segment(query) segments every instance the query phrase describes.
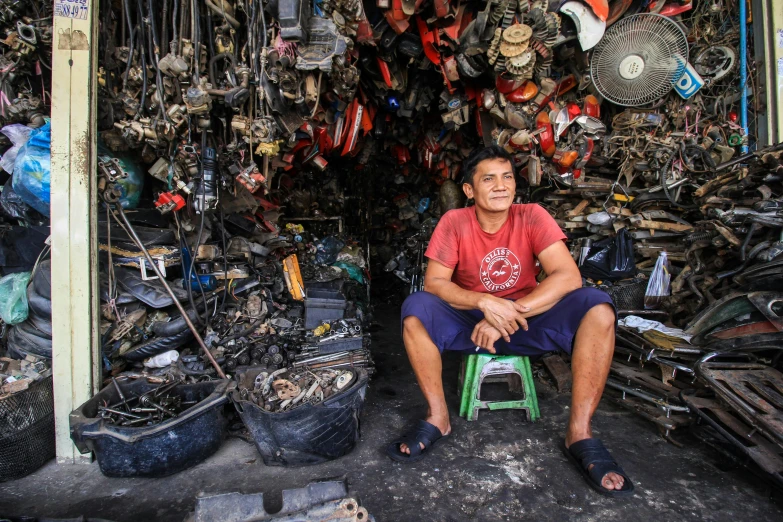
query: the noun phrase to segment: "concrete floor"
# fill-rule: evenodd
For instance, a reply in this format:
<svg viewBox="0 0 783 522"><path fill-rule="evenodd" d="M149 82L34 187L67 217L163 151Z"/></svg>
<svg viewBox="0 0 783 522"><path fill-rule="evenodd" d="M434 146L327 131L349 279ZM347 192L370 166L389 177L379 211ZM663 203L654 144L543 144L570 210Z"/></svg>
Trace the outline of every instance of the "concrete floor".
<svg viewBox="0 0 783 522"><path fill-rule="evenodd" d="M217 454L192 469L163 479L113 479L102 476L97 465L57 465L52 462L28 477L0 485L0 516L74 517L81 515L119 521L182 521L194 507L197 494L266 492L269 511L277 506L281 489L299 488L320 479L343 479L377 521L548 520L783 520L783 501L762 482L695 439L681 449L664 441L651 424L609 403L602 403L594 419L595 436L601 437L637 485L634 497L622 500L606 499L593 492L558 448L568 414L569 395L559 395L546 382L536 381L542 418L538 423L527 423L517 411L482 412L478 422L467 423L455 415L452 421L454 436L425 459L411 466L393 462L384 455L384 446L424 413L424 404L404 354L398 330L398 307L380 306L375 317L385 327L374 333L373 351L379 371L370 384L362 420L362 440L352 454L326 464L302 468L265 467L253 446L238 439L228 439ZM459 357L451 356L446 358L444 372L448 401L453 413L458 407L456 388Z"/></svg>

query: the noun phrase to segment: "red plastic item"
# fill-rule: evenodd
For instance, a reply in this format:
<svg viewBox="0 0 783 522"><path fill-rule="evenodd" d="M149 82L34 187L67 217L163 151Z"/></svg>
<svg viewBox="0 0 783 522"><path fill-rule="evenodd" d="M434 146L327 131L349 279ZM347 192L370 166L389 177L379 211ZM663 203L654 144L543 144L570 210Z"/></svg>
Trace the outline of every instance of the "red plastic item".
<svg viewBox="0 0 783 522"><path fill-rule="evenodd" d="M566 106L567 111L569 116L569 120L571 120L582 114L581 110L577 104L573 102L568 102Z"/></svg>
<svg viewBox="0 0 783 522"><path fill-rule="evenodd" d="M358 20L358 25L356 31L356 39L357 43L369 43L373 41L373 34L372 27L363 12L361 19Z"/></svg>
<svg viewBox="0 0 783 522"><path fill-rule="evenodd" d="M502 94L507 94L517 89L523 85L524 81L519 81L514 79L505 73L504 73L496 77L496 87L498 91Z"/></svg>
<svg viewBox="0 0 783 522"><path fill-rule="evenodd" d="M436 17L439 18L445 18L449 14L449 10L450 6L449 0L433 0L433 5Z"/></svg>
<svg viewBox="0 0 783 522"><path fill-rule="evenodd" d="M353 152L356 147L358 139L359 131L363 126L364 106L359 103L358 99L354 98L347 112L348 118L346 122L346 137L341 156L345 156Z"/></svg>
<svg viewBox="0 0 783 522"><path fill-rule="evenodd" d="M584 143L580 146L579 151L581 157L577 163L576 162L575 168L580 170L586 166L590 160L592 156L594 149L594 140L590 138L585 138Z"/></svg>
<svg viewBox="0 0 783 522"><path fill-rule="evenodd" d="M682 5L667 3L660 11L659 13L661 16L672 17L676 16L685 12L690 11L693 7L693 3L687 3ZM654 5L651 5L650 10L654 9Z"/></svg>
<svg viewBox="0 0 783 522"><path fill-rule="evenodd" d="M573 89L577 86L577 81L575 75L571 74L564 77L559 81L555 90L556 95L560 96Z"/></svg>
<svg viewBox="0 0 783 522"><path fill-rule="evenodd" d="M424 52L427 58L435 65L440 65L441 61L440 54L435 46L436 38L436 33L430 30L425 21L420 16L416 16L416 20L422 42Z"/></svg>
<svg viewBox="0 0 783 522"><path fill-rule="evenodd" d="M410 26L410 22L407 18L402 20L396 20L394 17L393 10L387 10L385 13L385 17L389 25L397 34L401 34L407 31Z"/></svg>
<svg viewBox="0 0 783 522"><path fill-rule="evenodd" d="M406 20L410 17L404 13L402 4L402 0L392 0L392 6L391 10L393 18L396 20Z"/></svg>
<svg viewBox="0 0 783 522"><path fill-rule="evenodd" d="M159 196L155 203L156 208L162 213L167 213L171 211L175 212L181 209L186 205L186 201L182 196L169 192L162 192Z"/></svg>
<svg viewBox="0 0 783 522"><path fill-rule="evenodd" d="M313 158L312 163L314 165L321 171L324 171L328 165L328 162L322 155L318 154Z"/></svg>
<svg viewBox="0 0 783 522"><path fill-rule="evenodd" d="M584 106L583 110L586 115L597 118L600 118L600 105L598 100L595 96L591 95L586 95L584 101Z"/></svg>
<svg viewBox="0 0 783 522"><path fill-rule="evenodd" d="M553 127L552 127L549 116L545 111L538 114L536 121L536 125L537 129L543 129L538 135L537 138L541 147L543 156L550 158L555 154L556 150Z"/></svg>
<svg viewBox="0 0 783 522"><path fill-rule="evenodd" d="M506 95L507 100L513 103L522 103L532 100L539 92L538 86L534 82L527 80L520 86Z"/></svg>
<svg viewBox="0 0 783 522"><path fill-rule="evenodd" d="M731 122L736 122L738 119L738 114L734 111L730 111L728 115L729 118Z"/></svg>
<svg viewBox="0 0 783 522"><path fill-rule="evenodd" d="M391 73L389 69L388 64L379 57L376 57L377 64L383 77L385 83L389 88L393 88L392 80L391 77Z"/></svg>
<svg viewBox="0 0 783 522"><path fill-rule="evenodd" d="M400 165L402 165L410 161L411 157L409 149L406 146L399 144L392 146L392 153L395 158Z"/></svg>

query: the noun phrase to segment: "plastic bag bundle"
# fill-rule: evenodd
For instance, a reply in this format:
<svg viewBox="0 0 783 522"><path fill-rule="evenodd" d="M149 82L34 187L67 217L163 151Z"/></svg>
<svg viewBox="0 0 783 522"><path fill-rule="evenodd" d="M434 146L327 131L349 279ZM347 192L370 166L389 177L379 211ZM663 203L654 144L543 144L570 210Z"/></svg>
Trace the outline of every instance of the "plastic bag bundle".
<svg viewBox="0 0 783 522"><path fill-rule="evenodd" d="M5 152L0 160L0 168L10 174L13 174L15 161L21 148L28 140L33 129L25 125L17 124L11 124L0 129L0 132L9 138L13 146Z"/></svg>
<svg viewBox="0 0 783 522"><path fill-rule="evenodd" d="M667 253L664 251L659 255L649 281L645 295L644 304L646 309L655 309L659 307L663 298L670 295L670 289L671 273Z"/></svg>
<svg viewBox="0 0 783 522"><path fill-rule="evenodd" d="M330 236L315 244L317 249L315 259L316 263L322 265L330 265L336 262L339 253L345 245L344 242L334 237Z"/></svg>
<svg viewBox="0 0 783 522"><path fill-rule="evenodd" d="M50 212L51 156L50 146L51 142L51 128L48 121L44 126L31 132L29 140L21 147L15 161L12 182L13 189L22 199L26 203L42 214L49 216Z"/></svg>
<svg viewBox="0 0 783 522"><path fill-rule="evenodd" d="M3 215L12 219L16 219L34 222L40 221L40 217L36 218L37 214L33 215L33 208L27 205L24 201L13 189L12 184L6 184L0 194L0 211Z"/></svg>
<svg viewBox="0 0 783 522"><path fill-rule="evenodd" d="M22 272L8 275L0 279L0 317L6 323L10 325L18 324L26 320L28 316L27 286L31 276L31 272Z"/></svg>
<svg viewBox="0 0 783 522"><path fill-rule="evenodd" d="M621 229L615 237L601 240L593 243L588 254L580 267L580 271L583 277L599 280L615 281L631 277L636 274L636 268L634 260L633 241L625 229Z"/></svg>

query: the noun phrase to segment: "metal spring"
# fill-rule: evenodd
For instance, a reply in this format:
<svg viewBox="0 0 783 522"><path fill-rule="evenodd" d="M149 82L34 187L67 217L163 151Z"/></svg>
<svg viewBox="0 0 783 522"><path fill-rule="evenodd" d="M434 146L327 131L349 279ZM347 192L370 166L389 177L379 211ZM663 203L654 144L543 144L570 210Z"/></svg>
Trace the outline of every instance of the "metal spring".
<svg viewBox="0 0 783 522"><path fill-rule="evenodd" d="M717 232L713 231L701 231L699 232L694 232L687 235L684 239L687 244L691 244L700 241L709 241L717 235Z"/></svg>

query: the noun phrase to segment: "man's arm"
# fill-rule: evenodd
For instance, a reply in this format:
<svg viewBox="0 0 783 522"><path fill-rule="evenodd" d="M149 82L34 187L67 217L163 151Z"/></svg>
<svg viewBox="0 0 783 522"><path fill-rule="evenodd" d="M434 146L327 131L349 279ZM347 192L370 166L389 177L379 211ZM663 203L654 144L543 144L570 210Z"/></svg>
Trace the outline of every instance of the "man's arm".
<svg viewBox="0 0 783 522"><path fill-rule="evenodd" d="M516 301L516 305L522 305L521 316L526 318L540 314L550 309L569 292L582 287L581 276L570 254L561 240L544 249L539 255L539 260L548 277L528 295ZM479 322L474 329L471 338L476 345L495 354L494 344L500 337L499 331L485 319Z"/></svg>
<svg viewBox="0 0 783 522"><path fill-rule="evenodd" d="M498 298L488 294L466 290L451 281L454 270L430 258L424 280L424 290L441 298L454 308L462 310L480 309L488 322L494 327L498 329L506 341L510 341L510 336L521 327L527 330L527 323L522 314L529 310L526 306L504 299Z"/></svg>
<svg viewBox="0 0 783 522"><path fill-rule="evenodd" d="M560 240L539 252L538 259L547 276L534 290L524 297L515 302L530 310L523 313L523 317L530 317L543 313L550 309L562 299L568 293L582 287L582 281L580 272L565 244Z"/></svg>

